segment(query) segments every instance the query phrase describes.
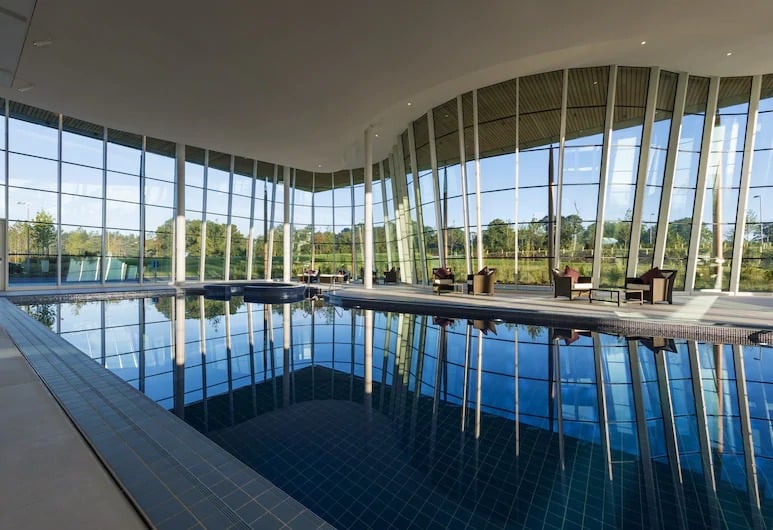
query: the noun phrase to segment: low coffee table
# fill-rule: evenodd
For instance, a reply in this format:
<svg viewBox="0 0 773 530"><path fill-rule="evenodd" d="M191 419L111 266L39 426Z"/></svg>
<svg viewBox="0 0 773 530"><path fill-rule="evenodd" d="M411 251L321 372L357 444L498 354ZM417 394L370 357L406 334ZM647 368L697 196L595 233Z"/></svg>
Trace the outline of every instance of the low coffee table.
<svg viewBox="0 0 773 530"><path fill-rule="evenodd" d="M636 289L614 288L592 288L589 293L589 301L591 304L594 300L599 301L616 302L619 307L622 301L626 301L637 302L641 305L643 302L643 291Z"/></svg>

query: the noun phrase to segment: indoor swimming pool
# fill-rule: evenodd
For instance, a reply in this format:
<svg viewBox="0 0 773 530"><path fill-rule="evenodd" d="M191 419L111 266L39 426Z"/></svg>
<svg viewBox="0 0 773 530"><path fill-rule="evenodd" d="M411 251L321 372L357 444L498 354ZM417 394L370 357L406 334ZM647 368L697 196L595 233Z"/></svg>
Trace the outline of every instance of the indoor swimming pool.
<svg viewBox="0 0 773 530"><path fill-rule="evenodd" d="M198 430L337 528L415 528L764 528L773 525L773 347L760 344L714 344L669 337L620 336L579 329L561 329L506 322L340 308L312 298L289 304L250 303L239 297L223 300L174 296L24 305L23 309L105 368Z"/></svg>

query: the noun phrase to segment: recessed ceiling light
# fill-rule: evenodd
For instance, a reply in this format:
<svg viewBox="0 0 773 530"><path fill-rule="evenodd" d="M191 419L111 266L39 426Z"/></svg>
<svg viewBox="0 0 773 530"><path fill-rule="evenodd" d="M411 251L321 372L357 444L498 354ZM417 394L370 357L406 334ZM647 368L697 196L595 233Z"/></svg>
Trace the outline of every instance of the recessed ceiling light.
<svg viewBox="0 0 773 530"><path fill-rule="evenodd" d="M317 166L318 168L322 168L323 167L322 164L318 164Z"/></svg>
<svg viewBox="0 0 773 530"><path fill-rule="evenodd" d="M728 52L727 51L726 56L731 56L732 54L732 52Z"/></svg>
<svg viewBox="0 0 773 530"><path fill-rule="evenodd" d="M379 137L379 134L377 133L374 134L375 137Z"/></svg>
<svg viewBox="0 0 773 530"><path fill-rule="evenodd" d="M642 45L646 45L647 43L647 41L641 41L640 45L641 44Z"/></svg>
<svg viewBox="0 0 773 530"><path fill-rule="evenodd" d="M407 104L409 106L413 105L411 104L413 103L409 101Z"/></svg>
<svg viewBox="0 0 773 530"><path fill-rule="evenodd" d="M40 40L36 40L32 42L33 46L38 47L45 47L50 45L54 42L53 41L49 39L44 39Z"/></svg>
<svg viewBox="0 0 773 530"><path fill-rule="evenodd" d="M598 85L598 81L593 81L593 85Z"/></svg>

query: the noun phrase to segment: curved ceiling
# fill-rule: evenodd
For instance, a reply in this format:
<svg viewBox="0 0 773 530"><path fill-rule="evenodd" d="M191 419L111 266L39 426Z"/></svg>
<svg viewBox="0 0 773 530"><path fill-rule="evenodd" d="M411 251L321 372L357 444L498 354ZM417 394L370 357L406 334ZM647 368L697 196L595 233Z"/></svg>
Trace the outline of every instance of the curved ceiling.
<svg viewBox="0 0 773 530"><path fill-rule="evenodd" d="M412 119L462 92L514 77L558 68L604 64L651 65L703 75L742 75L773 72L772 1L752 0L737 3L715 0L626 0L496 1L483 4L466 0L364 2L360 0L273 2L212 2L201 0L106 2L102 0L37 0L15 73L15 88L35 87L23 92L0 86L0 96L118 129L324 173L363 165L363 129L374 125L374 161L385 157L396 137ZM0 0L0 28L5 17L30 1ZM12 45L18 34L0 33L0 48ZM33 46L34 41L52 41L48 46Z"/></svg>

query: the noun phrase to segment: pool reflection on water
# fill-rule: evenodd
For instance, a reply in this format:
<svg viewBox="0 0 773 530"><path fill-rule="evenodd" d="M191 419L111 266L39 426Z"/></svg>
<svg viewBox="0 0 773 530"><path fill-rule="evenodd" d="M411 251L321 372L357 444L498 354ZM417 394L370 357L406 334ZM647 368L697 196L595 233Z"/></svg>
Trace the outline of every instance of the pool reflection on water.
<svg viewBox="0 0 773 530"><path fill-rule="evenodd" d="M98 362L201 431L338 528L518 527L761 528L773 525L773 352L769 346L723 345L659 337L624 337L580 330L547 328L509 323L342 309L312 301L277 305L246 303L239 296L227 301L171 297L24 306L26 310Z"/></svg>

